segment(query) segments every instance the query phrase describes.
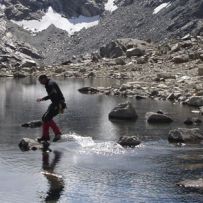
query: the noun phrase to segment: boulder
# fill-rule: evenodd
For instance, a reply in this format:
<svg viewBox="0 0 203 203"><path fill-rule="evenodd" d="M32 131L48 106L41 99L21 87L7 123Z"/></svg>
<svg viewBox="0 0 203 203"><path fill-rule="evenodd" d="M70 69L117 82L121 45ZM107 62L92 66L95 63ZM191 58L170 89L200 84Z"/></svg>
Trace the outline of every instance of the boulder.
<svg viewBox="0 0 203 203"><path fill-rule="evenodd" d="M184 124L188 125L192 125L193 123L193 122L192 118L187 118L184 122Z"/></svg>
<svg viewBox="0 0 203 203"><path fill-rule="evenodd" d="M172 60L173 62L177 64L182 63L188 62L189 60L189 56L185 54L182 55L174 56Z"/></svg>
<svg viewBox="0 0 203 203"><path fill-rule="evenodd" d="M191 96L187 102L188 105L192 106L199 107L203 106L203 96L192 96L192 98Z"/></svg>
<svg viewBox="0 0 203 203"><path fill-rule="evenodd" d="M169 135L168 138L169 142L183 143L187 142L191 142L191 143L195 142L199 142L203 139L203 135L200 133L200 129L198 128L186 129L188 128L179 128L177 129L176 129L169 131Z"/></svg>
<svg viewBox="0 0 203 203"><path fill-rule="evenodd" d="M85 94L95 94L99 92L99 90L95 88L91 87L83 87L77 90L80 91L78 92Z"/></svg>
<svg viewBox="0 0 203 203"><path fill-rule="evenodd" d="M198 76L203 76L203 67L199 67L198 70Z"/></svg>
<svg viewBox="0 0 203 203"><path fill-rule="evenodd" d="M133 107L132 103L128 102L120 104L112 110L109 114L109 119L113 119L130 120L134 120L138 118L136 117L138 117L134 107Z"/></svg>
<svg viewBox="0 0 203 203"><path fill-rule="evenodd" d="M36 150L40 149L44 151L48 151L49 150L50 152L49 146L50 144L49 143L45 141L41 143L40 143L37 141L33 139L29 138L23 138L19 143L19 145L18 145L22 152L23 151Z"/></svg>
<svg viewBox="0 0 203 203"><path fill-rule="evenodd" d="M143 56L145 54L145 50L141 48L131 48L126 51L126 55L127 57L138 56Z"/></svg>
<svg viewBox="0 0 203 203"><path fill-rule="evenodd" d="M124 47L123 47L118 43L114 41L111 42L105 46L101 47L100 50L100 55L101 57L112 58L117 58L124 55Z"/></svg>
<svg viewBox="0 0 203 203"><path fill-rule="evenodd" d="M120 58L116 58L115 61L116 65L125 65L126 64L124 59L119 57Z"/></svg>
<svg viewBox="0 0 203 203"><path fill-rule="evenodd" d="M36 67L37 65L37 63L33 60L27 59L23 59L21 65L21 67Z"/></svg>
<svg viewBox="0 0 203 203"><path fill-rule="evenodd" d="M163 114L152 112L147 112L145 116L148 123L169 123L173 121L172 118L171 118L168 116Z"/></svg>
<svg viewBox="0 0 203 203"><path fill-rule="evenodd" d="M138 137L132 136L122 136L118 141L119 144L124 147L134 147L140 144L141 142L136 138Z"/></svg>

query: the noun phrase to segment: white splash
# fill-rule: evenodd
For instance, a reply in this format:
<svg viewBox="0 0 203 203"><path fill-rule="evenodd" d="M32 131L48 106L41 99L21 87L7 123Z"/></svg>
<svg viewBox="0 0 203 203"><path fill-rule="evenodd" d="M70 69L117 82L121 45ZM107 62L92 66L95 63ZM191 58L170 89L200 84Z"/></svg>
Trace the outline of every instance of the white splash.
<svg viewBox="0 0 203 203"><path fill-rule="evenodd" d="M117 143L113 141L96 141L96 142L90 137L85 137L72 133L68 134L66 134L62 135L62 139L57 143L61 143L61 147L62 145L67 145L68 143L68 147L65 147L69 150L71 150L75 151L75 150L81 154L92 154L107 155L124 154L126 151L122 146Z"/></svg>
<svg viewBox="0 0 203 203"><path fill-rule="evenodd" d="M114 0L108 0L108 1L105 5L105 10L112 12L116 10L118 7L114 4Z"/></svg>
<svg viewBox="0 0 203 203"><path fill-rule="evenodd" d="M157 14L159 12L164 8L166 8L170 6L171 4L171 2L167 2L169 3L163 3L154 9L153 14Z"/></svg>
<svg viewBox="0 0 203 203"><path fill-rule="evenodd" d="M16 21L12 20L12 22L18 25L23 27L23 28L33 32L39 32L46 29L51 25L53 24L56 27L63 30L67 31L70 35L74 34L74 32L77 32L84 28L88 28L97 25L99 22L99 16L88 17L82 16L77 17L79 18L74 18L68 19L53 11L52 7L49 7L47 13L43 16L41 20L28 20Z"/></svg>

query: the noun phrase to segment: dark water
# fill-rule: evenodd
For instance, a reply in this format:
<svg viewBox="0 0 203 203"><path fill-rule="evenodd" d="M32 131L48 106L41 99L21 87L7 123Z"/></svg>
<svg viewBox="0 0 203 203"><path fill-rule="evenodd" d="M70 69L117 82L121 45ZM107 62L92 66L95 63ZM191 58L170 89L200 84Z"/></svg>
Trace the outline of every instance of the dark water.
<svg viewBox="0 0 203 203"><path fill-rule="evenodd" d="M52 153L43 153L39 151L22 153L17 146L20 139L24 137L36 138L41 135L41 129L27 129L20 127L22 123L40 118L50 102L39 103L35 102L36 98L46 95L46 93L42 86L32 79L15 80L11 79L0 79L0 185L0 201L5 203L40 202L72 202L76 203L103 202L121 203L128 202L202 202L203 194L198 191L188 191L176 186L176 182L186 179L195 179L203 176L203 145L187 145L180 147L169 144L167 140L168 130L178 127L184 127L183 120L187 117L193 115L201 118L201 116L191 113L191 109L166 102L147 100L138 101L129 99L135 104L139 118L136 122L110 122L107 115L118 103L128 100L123 98L94 95L83 95L77 91L80 87L89 86L119 85L118 81L105 81L99 80L95 81L73 80L57 80L64 94L68 105L67 111L62 115L58 116L56 120L64 132L63 141L52 145ZM175 121L169 125L148 125L144 118L146 111L156 111L160 109L169 114ZM124 149L115 143L123 135L137 135L143 143L135 149Z"/></svg>

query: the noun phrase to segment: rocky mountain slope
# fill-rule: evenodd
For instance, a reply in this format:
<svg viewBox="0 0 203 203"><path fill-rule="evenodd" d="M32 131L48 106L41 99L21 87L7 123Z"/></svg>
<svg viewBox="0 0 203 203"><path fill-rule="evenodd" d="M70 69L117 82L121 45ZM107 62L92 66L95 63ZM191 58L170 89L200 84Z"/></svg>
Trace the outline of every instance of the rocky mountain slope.
<svg viewBox="0 0 203 203"><path fill-rule="evenodd" d="M203 34L203 0L173 0L169 1L163 0L116 0L115 3L119 8L112 12L104 11L106 1L98 0L71 0L67 1L63 0L58 1L54 0L49 1L47 0L31 0L27 1L23 0L16 1L10 0L2 0L1 3L5 7L1 11L1 22L3 22L1 34L5 38L1 43L1 53L5 55L14 55L13 58L16 58L16 49L18 56L23 49L19 48L20 46L24 47L26 43L26 49L30 49L28 60L34 59L39 64L44 64L49 65L62 63L72 58L73 55L84 55L99 50L101 46L107 44L111 41L120 38L134 38L146 40L150 40L157 43L163 42L172 39L177 39L189 33L195 36ZM68 18L81 15L90 16L100 15L100 20L98 25L87 29L83 29L71 36L65 31L52 26L41 32L33 34L14 24L11 20L34 19L40 19L44 14L46 9L50 6L57 12ZM164 3L168 5L156 13L153 10ZM31 50L34 49L34 58ZM15 63L15 66L19 66L19 63ZM9 46L6 42L11 41ZM9 50L4 50L6 46ZM12 43L13 51L10 46Z"/></svg>

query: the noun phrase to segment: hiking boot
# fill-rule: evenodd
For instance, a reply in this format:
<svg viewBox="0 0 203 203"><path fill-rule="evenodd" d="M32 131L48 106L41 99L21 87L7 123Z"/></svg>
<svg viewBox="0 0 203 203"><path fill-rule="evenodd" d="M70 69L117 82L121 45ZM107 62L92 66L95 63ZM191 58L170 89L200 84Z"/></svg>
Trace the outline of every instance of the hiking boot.
<svg viewBox="0 0 203 203"><path fill-rule="evenodd" d="M61 135L56 135L53 140L53 142L56 142L61 139Z"/></svg>
<svg viewBox="0 0 203 203"><path fill-rule="evenodd" d="M44 137L42 136L41 138L37 138L37 141L40 143L44 141L49 141L51 139L48 137Z"/></svg>

